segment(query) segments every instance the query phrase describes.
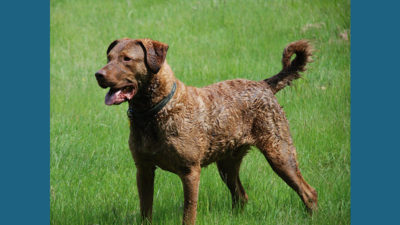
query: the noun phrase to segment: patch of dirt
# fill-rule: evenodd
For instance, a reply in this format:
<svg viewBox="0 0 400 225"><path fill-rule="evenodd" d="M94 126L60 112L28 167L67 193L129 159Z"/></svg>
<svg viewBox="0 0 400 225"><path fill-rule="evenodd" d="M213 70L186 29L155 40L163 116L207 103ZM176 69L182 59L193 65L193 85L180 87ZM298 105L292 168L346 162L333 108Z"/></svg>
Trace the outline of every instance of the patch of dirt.
<svg viewBox="0 0 400 225"><path fill-rule="evenodd" d="M349 31L345 30L343 31L339 34L340 38L346 41L349 41L348 32Z"/></svg>

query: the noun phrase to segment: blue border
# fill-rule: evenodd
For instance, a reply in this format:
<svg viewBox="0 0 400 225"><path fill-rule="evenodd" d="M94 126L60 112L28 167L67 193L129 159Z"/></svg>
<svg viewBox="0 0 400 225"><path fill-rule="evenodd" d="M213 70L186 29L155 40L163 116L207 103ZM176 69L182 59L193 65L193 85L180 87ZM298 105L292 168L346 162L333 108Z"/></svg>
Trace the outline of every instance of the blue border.
<svg viewBox="0 0 400 225"><path fill-rule="evenodd" d="M1 34L0 74L1 96L1 135L0 176L1 180L0 191L0 224L49 224L49 101L49 27L49 1L30 1L3 1L0 8Z"/></svg>
<svg viewBox="0 0 400 225"><path fill-rule="evenodd" d="M399 56L400 49L399 44L400 36L398 23L399 19L399 4L387 1L353 1L351 3L351 26L351 75L352 79L351 102L351 120L352 132L351 142L352 156L351 172L352 182L351 186L352 224L399 224L400 200L399 190L400 164L399 130L400 124L400 87Z"/></svg>

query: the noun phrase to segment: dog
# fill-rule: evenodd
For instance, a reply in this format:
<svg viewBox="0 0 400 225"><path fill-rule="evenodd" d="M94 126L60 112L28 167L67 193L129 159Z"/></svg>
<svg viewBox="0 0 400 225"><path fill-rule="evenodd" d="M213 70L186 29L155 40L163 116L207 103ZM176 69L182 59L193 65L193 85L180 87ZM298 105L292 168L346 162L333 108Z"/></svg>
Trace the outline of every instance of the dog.
<svg viewBox="0 0 400 225"><path fill-rule="evenodd" d="M99 87L110 89L105 97L105 105L117 105L125 102L129 102L128 114L130 125L129 145L137 170L137 186L140 199L140 209L143 220L151 222L155 171L156 167L175 173L182 179L184 194L184 203L183 224L195 224L201 168L216 162L221 177L230 191L232 199L232 207L243 207L249 199L239 178L239 169L243 158L252 145L257 147L265 157L273 169L300 197L307 209L311 212L317 208L317 192L304 179L299 169L296 152L289 130L289 125L283 110L277 101L275 94L296 79L300 78L300 73L306 70L305 65L311 61L312 48L308 41L302 40L291 43L284 49L282 60L283 68L279 73L265 80L255 81L237 79L220 82L201 88L187 86L177 79L167 62L166 57L169 46L161 42L149 39L133 39L123 38L112 42L107 49L107 64L95 74ZM290 60L295 53L295 59Z"/></svg>

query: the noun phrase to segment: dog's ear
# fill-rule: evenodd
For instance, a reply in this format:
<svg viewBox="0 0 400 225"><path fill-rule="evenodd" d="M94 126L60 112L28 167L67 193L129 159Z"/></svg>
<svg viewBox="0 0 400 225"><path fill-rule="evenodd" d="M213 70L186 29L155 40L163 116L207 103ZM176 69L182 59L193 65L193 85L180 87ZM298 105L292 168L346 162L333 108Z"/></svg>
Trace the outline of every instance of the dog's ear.
<svg viewBox="0 0 400 225"><path fill-rule="evenodd" d="M108 46L106 54L108 55L111 50L119 43L119 40L116 40L114 41Z"/></svg>
<svg viewBox="0 0 400 225"><path fill-rule="evenodd" d="M168 45L161 42L156 41L148 39L140 39L142 40L138 40L138 41L142 46L145 52L145 60L146 64L152 73L157 74L165 60L167 52L169 47Z"/></svg>

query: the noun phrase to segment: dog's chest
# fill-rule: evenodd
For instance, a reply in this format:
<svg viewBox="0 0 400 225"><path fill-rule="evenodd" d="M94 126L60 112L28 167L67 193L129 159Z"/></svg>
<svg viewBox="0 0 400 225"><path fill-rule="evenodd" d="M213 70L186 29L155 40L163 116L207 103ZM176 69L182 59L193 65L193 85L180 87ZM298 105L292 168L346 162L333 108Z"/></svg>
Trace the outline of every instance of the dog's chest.
<svg viewBox="0 0 400 225"><path fill-rule="evenodd" d="M160 126L160 124L153 124L149 123L149 124L134 127L134 124L131 128L129 143L131 151L135 151L135 155L140 155L140 157L152 162L156 165L165 170L175 172L181 167L189 163L197 161L200 156L199 148L193 146L195 142L186 140L184 136L179 135L177 130L173 125L165 126Z"/></svg>
<svg viewBox="0 0 400 225"><path fill-rule="evenodd" d="M138 122L134 123L131 123L130 140L130 147L136 151L144 153L151 155L155 155L156 154L165 148L166 141L167 137L165 132L161 129L159 125L152 122Z"/></svg>

